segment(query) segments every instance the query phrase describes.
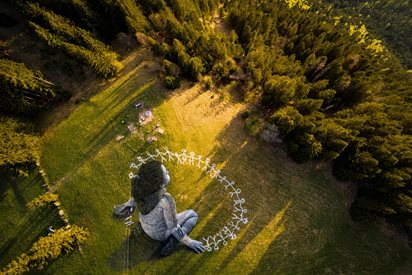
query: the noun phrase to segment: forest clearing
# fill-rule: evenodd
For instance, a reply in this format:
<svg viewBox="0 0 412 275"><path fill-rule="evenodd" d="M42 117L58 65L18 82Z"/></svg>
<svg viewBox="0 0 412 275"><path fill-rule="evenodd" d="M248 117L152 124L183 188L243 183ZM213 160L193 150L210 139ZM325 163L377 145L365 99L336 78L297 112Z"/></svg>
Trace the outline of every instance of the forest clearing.
<svg viewBox="0 0 412 275"><path fill-rule="evenodd" d="M78 272L106 274L119 272L170 273L212 272L223 269L230 273L246 274L251 272L292 273L374 273L378 271L385 273L407 270L411 257L407 248L393 240L396 236L377 232L375 228L385 225L352 222L347 212L348 205L346 189L338 185L327 170L315 171L310 165L302 166L294 163L281 151L272 152L245 133L243 123L239 116L243 105L234 99L220 98L196 85L182 88L177 92L170 93L159 85L155 74L150 69L155 66L153 61L147 59L126 75L121 76L96 95L80 105L71 115L57 126L46 132L41 161L48 177L53 182L72 223L89 228L92 236L82 250L61 257L46 269L46 273L62 272L66 273ZM221 167L222 171L240 187L248 210L247 214L249 221L239 232L238 237L216 251L195 255L182 248L172 256L161 260L144 254L150 245L136 228L131 238L130 255L130 270L124 267L126 246L125 229L123 222L112 217L113 205L128 199L130 193L129 166L135 156L165 146L174 151L185 149L210 158ZM194 208L202 219L192 234L197 238L214 232L229 220L232 204L221 186L193 168L165 163L171 173L170 193L175 196L178 209ZM123 120L137 121L136 112L132 105L137 99L152 108L156 120L134 134L130 134ZM149 146L144 139L158 122L165 130L165 134ZM114 139L117 134L123 134L127 137L119 142ZM147 69L141 70L143 64L147 64ZM138 219L134 213L133 220Z"/></svg>
<svg viewBox="0 0 412 275"><path fill-rule="evenodd" d="M407 14L400 3L353 5L336 0L307 2L303 0L254 1L130 0L65 1L63 5L44 0L0 2L5 17L0 25L0 274L46 273L51 274L412 274L411 228L412 138L410 51L404 49L409 42ZM174 224L164 243L150 235L143 218L163 206L165 187L170 180L167 190L179 213L190 208L195 216L194 228L178 239L182 224ZM163 165L161 180L148 181L148 186L159 188L142 199L137 194L143 189L143 166L156 159ZM386 8L399 12L400 42L391 41L391 23L383 30L378 29L379 13ZM170 256L162 250L174 240L176 244ZM126 200L129 204L124 215L117 211ZM391 14L382 14L387 22L398 22ZM154 204L148 198L159 193L163 196ZM366 13L364 21L354 16L358 10ZM201 242L199 251L193 248L193 239ZM151 203L151 211L143 211Z"/></svg>

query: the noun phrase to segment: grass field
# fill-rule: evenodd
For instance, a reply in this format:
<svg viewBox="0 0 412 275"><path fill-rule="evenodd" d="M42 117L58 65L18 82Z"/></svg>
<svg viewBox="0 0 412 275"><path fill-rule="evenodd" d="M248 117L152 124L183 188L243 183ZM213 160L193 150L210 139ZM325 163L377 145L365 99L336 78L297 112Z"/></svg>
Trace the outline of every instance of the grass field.
<svg viewBox="0 0 412 275"><path fill-rule="evenodd" d="M186 83L180 91L173 92L165 91L156 76L157 66L146 52L130 55L125 73L102 88L101 92L83 103L58 125L48 130L45 134L42 156L42 164L72 222L90 229L91 235L83 250L61 257L46 269L46 273L55 274L169 273L187 273L208 274L213 273L328 274L401 274L411 270L411 251L393 235L380 233L377 224L352 222L348 213L348 192L334 181L327 171L314 171L309 165L301 166L291 162L281 150L275 151L244 134L242 119L238 118L244 106L236 100L236 95L230 96L203 91L198 85L192 86ZM174 152L184 148L197 154L210 157L242 191L249 221L238 233L238 237L217 251L197 255L183 248L169 257L160 259L154 255L156 246L135 227L130 237L130 256L128 268L125 263L126 237L124 223L112 217L113 205L128 200L130 188L128 176L130 163L137 154L165 146ZM178 210L192 208L198 212L200 220L191 236L199 239L215 232L230 220L232 203L221 186L192 167L167 164L172 180L167 190L175 197ZM143 100L146 107L152 108L155 118L152 123L139 129L131 136L126 128L127 122L137 122L137 112L131 105L137 100ZM145 140L157 122L166 132L157 141L148 145ZM114 139L120 134L127 136L119 142ZM145 62L138 58L142 56L148 56ZM137 223L137 212L132 218Z"/></svg>
<svg viewBox="0 0 412 275"><path fill-rule="evenodd" d="M0 270L15 258L28 250L31 246L39 237L47 235L47 228L52 225L54 229L62 226L63 222L58 215L58 210L54 207L44 207L37 209L29 210L26 204L46 191L42 186L43 181L36 169L27 178L19 179L14 178L3 172L0 173L0 253Z"/></svg>

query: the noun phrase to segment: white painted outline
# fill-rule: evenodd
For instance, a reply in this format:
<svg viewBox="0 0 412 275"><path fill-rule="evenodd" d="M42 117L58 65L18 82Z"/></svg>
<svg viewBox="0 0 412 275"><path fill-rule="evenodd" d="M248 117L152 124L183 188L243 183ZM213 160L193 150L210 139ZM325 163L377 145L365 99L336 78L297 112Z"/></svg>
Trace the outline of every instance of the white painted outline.
<svg viewBox="0 0 412 275"><path fill-rule="evenodd" d="M214 163L210 164L210 159L208 158L202 161L202 155L196 156L194 152L187 154L185 149L181 149L181 153L168 151L170 150L166 146L162 152L158 149L155 149L156 154L151 154L150 152L146 152L146 156L140 155L136 157L137 163L133 162L130 165L130 169L138 169L143 164L151 160L157 160L161 162L167 162L174 161L181 165L188 165L196 167L204 172L204 173L209 175L212 179L216 179L219 183L223 185L225 189L233 200L233 211L231 221L216 233L203 238L206 251L210 252L212 249L215 251L219 250L220 244L227 245L228 240L232 240L237 238L236 231L239 231L241 226L248 223L248 219L243 215L247 213L247 209L243 206L245 199L240 197L241 189L234 187L235 182L227 180L226 176L221 176L221 170L216 170L216 164ZM129 172L129 177L130 179L136 176L133 172Z"/></svg>

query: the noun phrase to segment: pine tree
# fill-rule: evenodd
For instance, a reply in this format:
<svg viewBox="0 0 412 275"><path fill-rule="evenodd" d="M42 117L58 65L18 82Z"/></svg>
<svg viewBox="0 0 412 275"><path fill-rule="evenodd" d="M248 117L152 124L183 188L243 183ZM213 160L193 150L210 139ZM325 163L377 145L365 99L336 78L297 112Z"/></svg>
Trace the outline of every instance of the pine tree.
<svg viewBox="0 0 412 275"><path fill-rule="evenodd" d="M47 42L51 46L61 48L69 55L77 59L91 67L94 71L107 78L115 75L123 68L123 64L118 59L118 55L112 51L103 43L96 38L89 32L76 26L69 20L63 17L41 7L37 4L29 3L26 6L27 11L37 20L39 20L45 24L49 29L44 28L33 22L29 22L36 34Z"/></svg>
<svg viewBox="0 0 412 275"><path fill-rule="evenodd" d="M294 97L297 86L297 82L296 79L293 79L286 76L274 76L268 80L265 84L263 98L263 102L266 106L271 107L280 107L286 105Z"/></svg>
<svg viewBox="0 0 412 275"><path fill-rule="evenodd" d="M55 98L58 90L54 84L44 79L42 75L39 71L33 71L27 68L23 63L19 63L6 59L0 59L0 83L1 87L0 96L0 110L10 113L19 114L21 113L26 114L32 112Z"/></svg>
<svg viewBox="0 0 412 275"><path fill-rule="evenodd" d="M39 161L40 153L40 137L34 133L33 128L30 124L22 122L12 118L4 117L0 117L0 167L3 167L17 171L19 173L25 173L27 167L34 163Z"/></svg>
<svg viewBox="0 0 412 275"><path fill-rule="evenodd" d="M133 34L137 32L145 32L149 30L150 30L150 26L146 18L139 7L137 6L135 1L133 0L116 0L116 3L119 7L122 13L125 18L127 25L129 29L129 32Z"/></svg>

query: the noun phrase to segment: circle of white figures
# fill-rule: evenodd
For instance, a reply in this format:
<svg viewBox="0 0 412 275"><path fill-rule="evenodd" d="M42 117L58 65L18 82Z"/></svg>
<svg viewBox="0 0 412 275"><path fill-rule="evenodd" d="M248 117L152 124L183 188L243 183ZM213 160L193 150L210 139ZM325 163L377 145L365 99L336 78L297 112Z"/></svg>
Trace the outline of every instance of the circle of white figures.
<svg viewBox="0 0 412 275"><path fill-rule="evenodd" d="M229 181L226 177L222 175L220 170L216 169L216 164L214 163L210 164L210 159L206 158L203 160L201 155L197 156L191 151L188 155L185 149L181 150L181 153L169 151L167 147L163 150L155 149L156 154L151 154L150 152L146 152L145 156L141 155L136 157L137 162L131 162L130 169L138 169L143 164L151 160L157 160L162 162L169 162L173 161L180 165L188 165L196 167L224 186L225 189L233 200L233 211L231 219L225 226L216 233L203 238L206 251L219 250L220 244L227 245L228 241L237 238L236 231L240 230L241 225L248 223L248 220L245 216L247 209L243 206L245 199L240 197L241 190L239 188L235 188L233 181ZM129 178L136 177L133 170L129 174Z"/></svg>

